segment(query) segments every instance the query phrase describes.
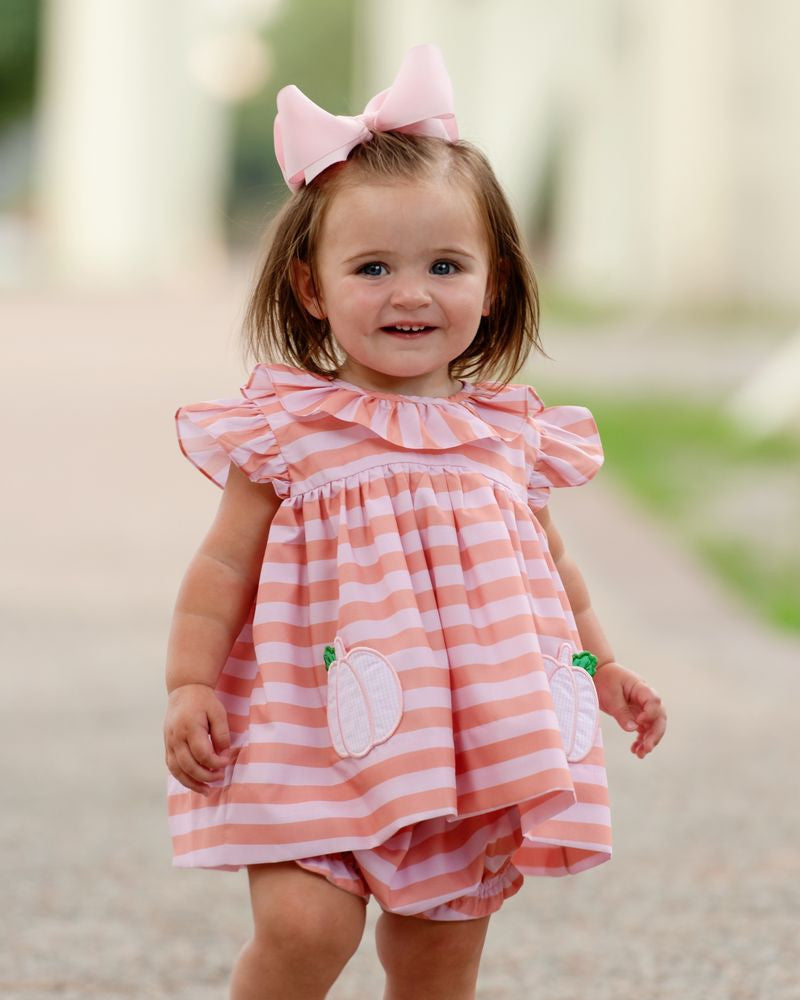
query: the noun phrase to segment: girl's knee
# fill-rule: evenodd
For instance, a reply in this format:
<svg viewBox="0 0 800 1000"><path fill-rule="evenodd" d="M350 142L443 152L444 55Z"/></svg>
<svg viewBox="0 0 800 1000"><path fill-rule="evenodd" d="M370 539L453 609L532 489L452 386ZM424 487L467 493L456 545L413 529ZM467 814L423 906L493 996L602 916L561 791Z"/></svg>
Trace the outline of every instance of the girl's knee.
<svg viewBox="0 0 800 1000"><path fill-rule="evenodd" d="M419 982L422 976L430 985L438 979L467 987L475 982L488 926L489 917L466 921L432 921L383 912L379 918L376 929L376 945L379 958L389 978L399 983L406 980L410 983Z"/></svg>
<svg viewBox="0 0 800 1000"><path fill-rule="evenodd" d="M366 904L361 898L334 886L321 876L309 872L292 863L251 866L249 871L254 922L254 941L257 946L266 947L281 954L287 962L304 964L344 964L357 949L363 933L366 916Z"/></svg>

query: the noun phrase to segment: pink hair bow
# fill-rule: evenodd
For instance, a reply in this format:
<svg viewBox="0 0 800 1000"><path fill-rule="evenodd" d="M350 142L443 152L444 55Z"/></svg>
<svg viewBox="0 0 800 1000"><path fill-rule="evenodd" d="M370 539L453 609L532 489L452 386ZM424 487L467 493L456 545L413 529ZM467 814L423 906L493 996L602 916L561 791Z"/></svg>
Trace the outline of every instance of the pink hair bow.
<svg viewBox="0 0 800 1000"><path fill-rule="evenodd" d="M371 139L373 133L395 131L436 137L451 141L459 138L453 107L452 86L440 51L435 45L425 44L411 48L406 54L393 84L370 100L361 115L337 116L330 114L310 100L294 84L282 88L277 95L278 112L274 126L275 153L285 180L294 192L335 162L344 161L355 146Z"/></svg>

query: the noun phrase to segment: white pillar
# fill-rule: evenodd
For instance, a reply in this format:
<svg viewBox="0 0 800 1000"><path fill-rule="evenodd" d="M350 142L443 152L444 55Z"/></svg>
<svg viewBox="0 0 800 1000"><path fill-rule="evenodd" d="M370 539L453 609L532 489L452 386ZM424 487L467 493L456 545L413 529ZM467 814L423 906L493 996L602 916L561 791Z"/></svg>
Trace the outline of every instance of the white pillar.
<svg viewBox="0 0 800 1000"><path fill-rule="evenodd" d="M568 90L572 97L566 118L568 135L553 260L560 279L578 290L659 304L731 301L776 302L796 307L800 302L797 261L800 257L800 140L800 77L796 71L800 8L793 0L765 0L760 4L731 4L723 0L670 0L669 4L622 0L597 5L596 0L571 0L569 8L582 10L575 37L583 40L581 66L574 63Z"/></svg>
<svg viewBox="0 0 800 1000"><path fill-rule="evenodd" d="M580 13L575 26L576 47L570 55L571 79L567 84L563 173L560 185L553 266L563 283L585 293L648 302L723 298L728 292L734 250L732 235L732 190L735 152L734 127L729 98L732 76L729 14L725 0L672 0L668 3L641 4L640 0L619 0L606 6L583 0L570 7Z"/></svg>
<svg viewBox="0 0 800 1000"><path fill-rule="evenodd" d="M359 111L365 99L390 83L406 48L430 40L441 47L454 83L460 132L486 150L524 226L540 205L544 169L555 154L555 202L548 267L557 281L579 294L658 305L729 301L779 302L795 308L800 302L797 261L800 257L800 140L800 75L796 71L800 5L793 0L765 0L760 4L732 4L726 0L679 0L645 3L639 0L455 0L360 0L356 57L362 65L353 111Z"/></svg>
<svg viewBox="0 0 800 1000"><path fill-rule="evenodd" d="M226 107L213 101L194 83L188 69L190 44L206 25L207 5L189 0L50 0L46 8L42 83L38 214L52 277L70 282L113 284L169 278L218 261L222 253L221 212L229 140Z"/></svg>
<svg viewBox="0 0 800 1000"><path fill-rule="evenodd" d="M454 0L361 0L357 14L356 64L354 113L361 110L366 100L391 83L405 51L412 46L430 41L441 49L453 83L456 113L461 137L475 143L486 152L523 225L530 219L545 165L552 129L553 90L561 48L567 41L563 30L565 21L558 5L546 0Z"/></svg>
<svg viewBox="0 0 800 1000"><path fill-rule="evenodd" d="M800 5L794 0L764 0L757 4L736 4L734 21L737 81L732 99L737 113L732 155L738 178L734 215L735 269L731 280L747 297L759 302L772 302L796 309L800 304L800 99L800 75L797 70L800 33Z"/></svg>
<svg viewBox="0 0 800 1000"><path fill-rule="evenodd" d="M736 174L735 72L731 35L731 12L728 0L673 0L666 4L650 4L651 18L647 40L654 73L651 110L652 127L642 133L649 144L640 151L652 180L651 196L639 208L644 214L652 204L651 231L655 242L648 274L640 275L643 281L650 277L653 297L659 300L720 301L730 294L735 248L733 223L735 207L733 194Z"/></svg>

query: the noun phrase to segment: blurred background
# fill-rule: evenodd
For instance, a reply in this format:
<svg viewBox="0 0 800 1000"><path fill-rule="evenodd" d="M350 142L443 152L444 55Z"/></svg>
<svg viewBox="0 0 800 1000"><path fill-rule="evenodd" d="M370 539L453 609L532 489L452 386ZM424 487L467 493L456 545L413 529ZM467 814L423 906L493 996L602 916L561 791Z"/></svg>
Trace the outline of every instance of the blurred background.
<svg viewBox="0 0 800 1000"><path fill-rule="evenodd" d="M3 832L12 897L6 912L13 947L0 967L0 987L21 996L218 996L247 920L244 881L215 873L170 873L160 769L163 653L175 591L220 499L179 456L171 417L182 402L235 395L248 376L238 334L269 218L287 195L271 143L276 92L291 82L331 113L354 114L392 81L405 49L426 40L440 45L453 81L460 132L487 152L519 216L541 287L543 347L520 373L550 403L583 402L596 416L608 459L600 479L553 509L572 530L594 599L623 658L675 654L653 683L686 702L686 739L704 742L688 685L714 686L691 669L692 656L714 663L723 636L735 635L739 654L724 662L747 698L753 663L789 664L800 649L800 145L799 6L787 0L674 0L670 4L616 0L218 0L0 0L0 388L11 419L0 583L8 686L3 718L11 738L14 774ZM668 963L646 948L638 958L638 982L663 983L648 996L783 997L777 925L747 974L737 965L725 992L666 985ZM741 760L744 711L730 706L708 774L724 782L729 753ZM577 954L546 969L552 996L572 997L592 969ZM501 938L495 937L483 996L512 997ZM620 757L619 768L661 816L673 800ZM628 851L647 871L647 829L632 791ZM753 788L760 787L761 728L787 707L776 683L753 743ZM374 967L366 965L336 997L368 996ZM731 785L729 815L746 836L745 793ZM624 961L607 971L608 997L627 997ZM220 894L232 915L222 931L202 892ZM105 958L86 954L87 931L106 943ZM674 791L676 771L654 762L652 770ZM798 861L780 854L775 886ZM697 765L683 749L681 780Z"/></svg>

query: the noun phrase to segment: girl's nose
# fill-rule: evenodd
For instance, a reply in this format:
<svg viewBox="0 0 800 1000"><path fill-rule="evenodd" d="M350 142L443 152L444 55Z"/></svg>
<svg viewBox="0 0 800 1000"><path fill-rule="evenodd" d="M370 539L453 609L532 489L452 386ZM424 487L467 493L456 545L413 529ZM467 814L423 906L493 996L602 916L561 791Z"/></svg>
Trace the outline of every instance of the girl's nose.
<svg viewBox="0 0 800 1000"><path fill-rule="evenodd" d="M390 301L393 306L405 308L413 308L427 305L432 300L424 282L417 278L409 278L396 281L391 289Z"/></svg>

